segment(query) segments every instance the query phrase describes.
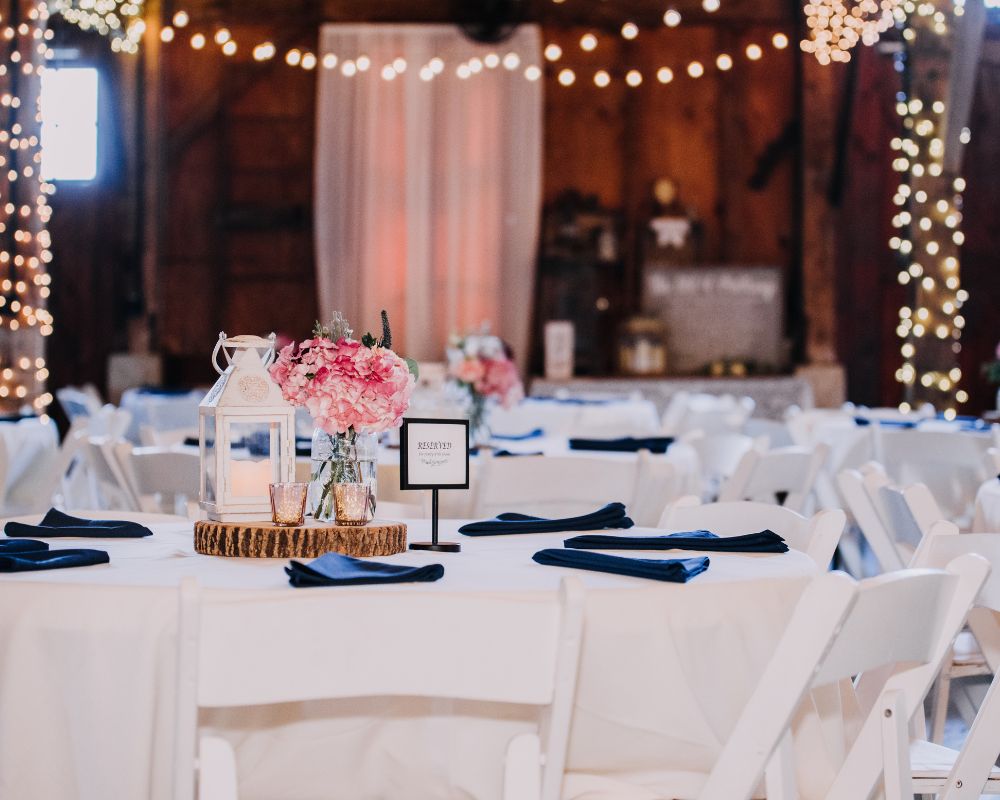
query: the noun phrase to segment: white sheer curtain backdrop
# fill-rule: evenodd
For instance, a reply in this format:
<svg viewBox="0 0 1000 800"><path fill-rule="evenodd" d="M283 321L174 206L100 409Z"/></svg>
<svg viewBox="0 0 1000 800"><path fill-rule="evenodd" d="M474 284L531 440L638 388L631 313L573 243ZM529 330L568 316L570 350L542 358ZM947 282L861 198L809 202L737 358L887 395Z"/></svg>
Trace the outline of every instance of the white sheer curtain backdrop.
<svg viewBox="0 0 1000 800"><path fill-rule="evenodd" d="M328 25L321 27L318 90L315 216L319 309L324 318L341 309L357 331L377 328L380 308L387 308L393 323L396 350L415 359L441 361L448 335L476 329L485 321L513 346L523 367L527 353L540 208L543 116L542 81L526 78L525 68L542 65L540 30L535 26L521 26L509 40L493 47L467 41L456 27L439 25ZM420 71L437 57L445 64L430 81ZM462 63L479 70L463 79L456 72ZM361 55L371 60L367 69L353 74ZM337 56L335 68L322 67L326 54Z"/></svg>

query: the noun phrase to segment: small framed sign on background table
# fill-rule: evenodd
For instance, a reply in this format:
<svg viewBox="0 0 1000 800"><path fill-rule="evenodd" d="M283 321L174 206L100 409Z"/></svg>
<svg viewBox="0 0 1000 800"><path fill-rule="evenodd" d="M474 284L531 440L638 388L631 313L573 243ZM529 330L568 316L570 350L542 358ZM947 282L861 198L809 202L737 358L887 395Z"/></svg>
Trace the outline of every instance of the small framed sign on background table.
<svg viewBox="0 0 1000 800"><path fill-rule="evenodd" d="M438 491L442 489L469 489L469 421L464 419L442 419L404 418L400 435L400 490L432 490L432 540L428 542L412 542L409 549L448 552L461 551L458 542L439 542L438 537Z"/></svg>

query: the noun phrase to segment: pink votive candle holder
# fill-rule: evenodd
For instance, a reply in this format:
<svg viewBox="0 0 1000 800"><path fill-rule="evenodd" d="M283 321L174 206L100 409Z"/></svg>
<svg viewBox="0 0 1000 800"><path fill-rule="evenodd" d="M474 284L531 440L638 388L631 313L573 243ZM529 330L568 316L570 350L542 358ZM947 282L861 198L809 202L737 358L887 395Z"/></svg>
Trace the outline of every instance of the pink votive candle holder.
<svg viewBox="0 0 1000 800"><path fill-rule="evenodd" d="M305 510L308 488L308 483L302 482L284 482L269 484L272 513L272 521L279 526L300 526L304 524Z"/></svg>

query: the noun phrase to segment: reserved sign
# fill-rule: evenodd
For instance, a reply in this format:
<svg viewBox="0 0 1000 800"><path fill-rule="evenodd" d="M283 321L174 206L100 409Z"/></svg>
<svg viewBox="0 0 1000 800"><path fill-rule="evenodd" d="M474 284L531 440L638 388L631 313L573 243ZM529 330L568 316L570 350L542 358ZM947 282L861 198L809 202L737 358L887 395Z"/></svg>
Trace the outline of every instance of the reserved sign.
<svg viewBox="0 0 1000 800"><path fill-rule="evenodd" d="M400 490L440 489L469 489L469 421L462 419L426 419L404 418L400 436Z"/></svg>

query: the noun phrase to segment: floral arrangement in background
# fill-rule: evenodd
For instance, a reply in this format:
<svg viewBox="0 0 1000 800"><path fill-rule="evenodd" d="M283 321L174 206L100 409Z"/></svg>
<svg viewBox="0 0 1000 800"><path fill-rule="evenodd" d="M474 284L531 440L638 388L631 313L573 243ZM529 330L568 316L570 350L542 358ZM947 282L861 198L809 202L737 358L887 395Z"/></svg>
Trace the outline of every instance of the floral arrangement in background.
<svg viewBox="0 0 1000 800"><path fill-rule="evenodd" d="M417 373L416 363L393 353L391 333L387 313L382 310L382 335L377 338L368 332L357 341L345 318L338 311L328 326L316 323L312 338L283 347L269 370L286 400L295 406L307 409L316 427L312 445L312 469L310 493L310 511L317 519L326 520L334 517L334 499L340 491L335 484L367 484L369 488L368 502L374 515L378 434L399 426L409 405Z"/></svg>
<svg viewBox="0 0 1000 800"><path fill-rule="evenodd" d="M474 439L478 441L488 434L486 415L488 403L493 402L510 409L524 398L524 390L510 350L499 337L483 332L461 336L452 336L447 349L447 376L468 397L470 422Z"/></svg>

